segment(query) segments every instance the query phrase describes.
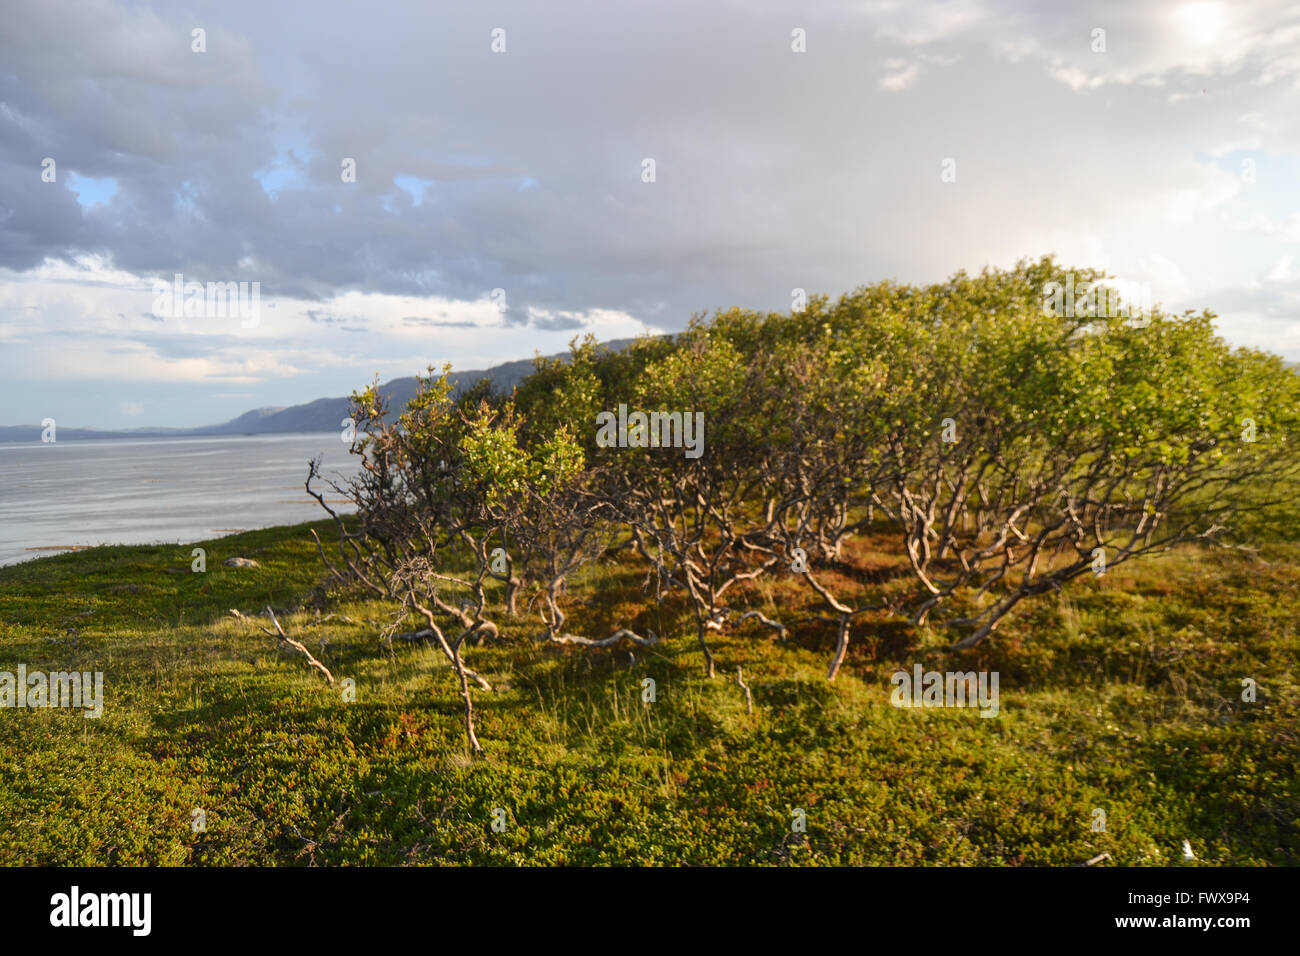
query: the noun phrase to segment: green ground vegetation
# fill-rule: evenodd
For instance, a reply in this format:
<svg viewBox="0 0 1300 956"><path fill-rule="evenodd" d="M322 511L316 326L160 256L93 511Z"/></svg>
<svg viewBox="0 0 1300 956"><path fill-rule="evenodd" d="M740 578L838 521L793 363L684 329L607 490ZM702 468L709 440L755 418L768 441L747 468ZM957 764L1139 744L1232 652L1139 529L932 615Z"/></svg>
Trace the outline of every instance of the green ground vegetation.
<svg viewBox="0 0 1300 956"><path fill-rule="evenodd" d="M60 709L0 711L0 862L7 864L907 864L1060 865L1110 853L1105 865L1181 864L1185 838L1202 865L1293 865L1300 859L1300 693L1294 667L1300 648L1300 546L1279 540L1252 551L1190 547L1080 582L1009 620L996 641L956 654L926 628L864 620L836 682L824 679L834 628L811 621L782 641L754 623L713 639L719 676L703 677L690 616L682 605L637 599L643 572L633 561L594 566L571 601L574 622L597 633L622 624L664 634L662 645L629 651L546 646L535 616L504 620L500 637L466 649L466 660L494 685L474 698L483 757L470 758L453 671L441 653L423 644L380 645L389 610L326 581L307 525L247 533L207 542L207 573L190 571L190 547L102 547L0 569L0 669L103 670L106 712L97 721ZM918 662L933 669L995 669L1001 674L998 718L959 709L902 709L891 706L889 674ZM339 677L356 680L353 702L229 608L253 615L266 605ZM770 578L756 582L750 600L787 620L798 620L808 590ZM868 534L855 541L839 573L849 578L879 569L896 549ZM734 676L738 665L753 693L753 715ZM231 555L253 558L260 568L225 568ZM1240 699L1246 676L1259 685L1255 703ZM1095 808L1106 811L1106 832L1092 830ZM206 813L206 833L192 830L195 808ZM796 809L806 813L806 833L792 828ZM655 702L644 702L646 677L655 681Z"/></svg>

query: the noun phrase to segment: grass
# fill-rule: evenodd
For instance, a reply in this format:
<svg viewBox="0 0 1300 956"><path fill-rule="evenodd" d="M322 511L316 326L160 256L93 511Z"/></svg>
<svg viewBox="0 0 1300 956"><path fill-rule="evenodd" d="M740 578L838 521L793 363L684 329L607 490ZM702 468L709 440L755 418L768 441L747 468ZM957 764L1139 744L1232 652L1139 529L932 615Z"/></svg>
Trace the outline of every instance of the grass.
<svg viewBox="0 0 1300 956"><path fill-rule="evenodd" d="M570 600L573 630L601 636L621 624L667 636L659 647L628 652L540 646L534 621L505 622L501 639L467 650L467 661L494 684L475 698L477 730L488 753L472 761L465 748L456 683L442 655L425 646L380 647L387 609L326 585L307 525L240 534L207 543L207 573L190 573L190 547L102 547L0 568L0 670L103 670L106 708L98 721L64 709L0 709L0 864L946 864L1017 865L1074 864L1106 852L1117 865L1182 864L1181 841L1189 839L1200 865L1293 865L1300 861L1300 691L1293 668L1300 651L1300 543L1270 543L1254 554L1190 549L1091 579L1019 612L987 647L957 655L941 652L945 635L885 622L861 621L838 680L824 681L834 634L801 624L784 644L754 622L712 641L720 676L704 679L694 632L681 608L646 601L636 566L609 565ZM917 663L936 670L992 669L1000 673L1000 716L986 720L972 710L891 707L889 674ZM255 613L269 603L287 630L357 689L352 702L227 609ZM791 622L812 610L805 593L787 581L768 581L755 591L770 614ZM851 556L859 566L877 564L888 542L868 539ZM733 676L739 664L755 698L751 716ZM260 569L226 568L220 561L232 554L254 558ZM1258 700L1241 701L1242 678L1257 682ZM1091 829L1097 807L1105 811L1105 832ZM196 809L206 814L206 831L191 828Z"/></svg>

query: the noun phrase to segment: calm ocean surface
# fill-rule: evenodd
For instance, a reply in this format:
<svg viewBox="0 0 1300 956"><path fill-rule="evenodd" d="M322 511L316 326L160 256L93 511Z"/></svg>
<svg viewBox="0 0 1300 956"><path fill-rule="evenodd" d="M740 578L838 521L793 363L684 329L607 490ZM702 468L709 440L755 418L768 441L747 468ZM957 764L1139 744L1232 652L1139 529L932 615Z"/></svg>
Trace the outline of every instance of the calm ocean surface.
<svg viewBox="0 0 1300 956"><path fill-rule="evenodd" d="M337 432L318 435L278 435L235 437L0 443L0 566L57 552L71 545L168 543L197 541L229 533L328 517L303 488L310 458L322 455L322 472L327 478L352 477L358 465ZM327 501L340 496L326 493Z"/></svg>

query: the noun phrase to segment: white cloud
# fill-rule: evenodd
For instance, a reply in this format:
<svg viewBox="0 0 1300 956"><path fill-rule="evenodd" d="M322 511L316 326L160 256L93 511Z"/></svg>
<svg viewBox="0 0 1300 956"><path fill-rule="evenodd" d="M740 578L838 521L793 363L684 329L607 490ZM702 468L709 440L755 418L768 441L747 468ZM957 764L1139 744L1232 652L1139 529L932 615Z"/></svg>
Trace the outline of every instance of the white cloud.
<svg viewBox="0 0 1300 956"><path fill-rule="evenodd" d="M1294 212L1281 221L1263 214L1257 214L1236 223L1236 228L1240 231L1250 232L1269 237L1284 242L1300 242L1300 212Z"/></svg>
<svg viewBox="0 0 1300 956"><path fill-rule="evenodd" d="M864 5L863 10L876 25L876 36L909 46L923 46L950 39L969 31L989 17L989 11L984 5L973 0L923 0L919 2L904 2L900 0L879 0Z"/></svg>
<svg viewBox="0 0 1300 956"><path fill-rule="evenodd" d="M890 71L885 74L879 82L880 88L892 92L900 92L915 84L921 73L921 66L916 63L907 63L903 61L891 60L886 63L886 69Z"/></svg>
<svg viewBox="0 0 1300 956"><path fill-rule="evenodd" d="M1300 278L1300 272L1290 272L1290 265L1295 260L1293 256L1287 255L1277 261L1265 277L1266 281L1273 282L1289 282Z"/></svg>
<svg viewBox="0 0 1300 956"><path fill-rule="evenodd" d="M21 271L0 272L0 388L16 421L26 419L85 381L113 383L79 405L87 419L142 404L145 418L174 414L193 424L219 419L209 403L282 404L346 392L375 373L394 378L449 359L460 370L558 350L583 331L608 339L682 327L692 313L731 305L785 310L794 286L833 295L880 278L933 283L955 272L1054 252L1065 266L1095 266L1151 287L1157 299L1221 311L1225 330L1279 328L1275 347L1288 349L1296 312L1295 261L1279 266L1300 236L1300 8L1283 0L1091 1L1069 11L1021 0L829 0L812 8L781 0L595 6L563 0L517 11L509 57L491 58L447 39L478 29L473 10L386 5L363 31L329 3L308 36L276 5L244 0L224 2L221 33L210 28L208 61L179 49L140 63L148 48L190 28L164 5L53 1L14 7L14 28L0 35L0 260ZM231 321L151 317L150 279L176 271L204 280L260 280L262 313L257 329ZM32 164L52 142L78 159L64 167L120 186L105 204L81 208L61 182L42 185ZM793 56L787 40L793 25L808 27L809 52ZM340 156L359 156L358 183L339 182ZM958 182L940 182L939 160L958 159ZM641 183L639 161L657 157L658 181ZM1241 179L1242 151L1258 164L1256 183ZM510 310L499 314L488 293L504 287ZM1106 52L1092 52L1094 28L1106 29ZM431 97L430 88L463 90L464 96ZM347 60L359 69L340 72L322 65ZM413 35L434 45L393 42Z"/></svg>

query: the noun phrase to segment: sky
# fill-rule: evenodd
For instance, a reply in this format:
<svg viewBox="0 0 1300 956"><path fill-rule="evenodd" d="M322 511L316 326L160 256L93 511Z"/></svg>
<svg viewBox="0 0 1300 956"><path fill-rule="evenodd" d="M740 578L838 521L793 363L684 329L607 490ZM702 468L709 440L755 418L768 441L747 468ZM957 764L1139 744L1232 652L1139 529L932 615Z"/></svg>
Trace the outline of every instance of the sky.
<svg viewBox="0 0 1300 956"><path fill-rule="evenodd" d="M203 426L256 407L292 405L448 363L463 370L564 350L576 334L611 339L682 329L692 315L732 306L789 312L797 289L834 296L883 279L921 283L1052 253L1066 266L1104 269L1171 310L1211 308L1226 339L1300 360L1300 4L1270 0L1043 3L978 0L787 3L753 0L341 3L48 0L4 3L0 46L0 423L110 428ZM176 274L186 283L258 282L255 316L169 309Z"/></svg>

